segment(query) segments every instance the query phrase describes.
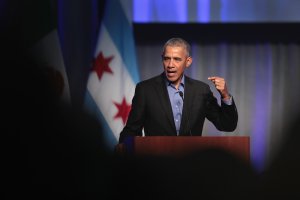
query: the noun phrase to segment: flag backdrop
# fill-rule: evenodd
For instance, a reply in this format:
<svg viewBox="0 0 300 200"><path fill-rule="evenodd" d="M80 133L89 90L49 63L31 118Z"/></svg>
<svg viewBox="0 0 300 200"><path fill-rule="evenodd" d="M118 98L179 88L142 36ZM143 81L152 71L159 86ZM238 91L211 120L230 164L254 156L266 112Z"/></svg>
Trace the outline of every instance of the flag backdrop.
<svg viewBox="0 0 300 200"><path fill-rule="evenodd" d="M87 84L87 91L85 99L85 106L87 110L98 118L103 128L104 138L112 150L117 143L119 138L119 135L125 124L131 107L131 103L134 93L135 85L139 80L139 75L136 61L135 48L132 27L131 19L127 16L122 4L119 0L108 0L106 4L105 12L101 24L93 61Z"/></svg>

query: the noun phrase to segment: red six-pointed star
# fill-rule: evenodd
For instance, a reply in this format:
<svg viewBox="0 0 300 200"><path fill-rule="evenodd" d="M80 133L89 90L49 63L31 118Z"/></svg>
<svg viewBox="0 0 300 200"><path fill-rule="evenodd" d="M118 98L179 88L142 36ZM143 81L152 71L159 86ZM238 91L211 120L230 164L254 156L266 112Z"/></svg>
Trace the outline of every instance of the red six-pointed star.
<svg viewBox="0 0 300 200"><path fill-rule="evenodd" d="M114 103L116 106L118 110L118 112L114 117L114 119L118 118L122 118L123 124L125 124L127 120L131 107L131 105L126 103L125 97L123 97L123 99L121 103L119 104L115 102Z"/></svg>
<svg viewBox="0 0 300 200"><path fill-rule="evenodd" d="M100 52L97 57L94 61L92 69L94 72L95 70L98 76L99 80L101 79L104 72L111 73L111 74L113 73L110 67L109 68L109 64L113 58L113 56L108 57L104 57L104 56L102 52Z"/></svg>

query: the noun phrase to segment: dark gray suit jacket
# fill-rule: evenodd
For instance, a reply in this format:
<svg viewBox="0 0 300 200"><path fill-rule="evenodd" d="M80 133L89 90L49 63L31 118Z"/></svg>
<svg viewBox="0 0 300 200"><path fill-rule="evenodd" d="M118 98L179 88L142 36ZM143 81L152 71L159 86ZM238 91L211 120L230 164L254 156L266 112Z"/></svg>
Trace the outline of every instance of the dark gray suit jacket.
<svg viewBox="0 0 300 200"><path fill-rule="evenodd" d="M122 143L127 136L142 136L142 130L144 127L145 136L173 136L177 135L170 102L166 85L164 73L160 75L141 82L136 85L135 94L132 101L132 107L127 122L120 135L119 143ZM209 85L203 82L195 80L185 76L184 97L181 126L179 135L186 136L201 136L204 122L206 118L212 122L219 131L234 131L237 125L238 115L234 100L232 105L227 105L222 102L220 106L210 89Z"/></svg>

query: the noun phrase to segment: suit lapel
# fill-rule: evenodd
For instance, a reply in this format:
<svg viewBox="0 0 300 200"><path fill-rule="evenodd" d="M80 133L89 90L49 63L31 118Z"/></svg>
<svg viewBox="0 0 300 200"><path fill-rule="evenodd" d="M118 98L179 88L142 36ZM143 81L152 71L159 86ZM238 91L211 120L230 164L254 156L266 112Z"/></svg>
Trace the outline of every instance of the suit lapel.
<svg viewBox="0 0 300 200"><path fill-rule="evenodd" d="M157 80L155 86L156 91L160 99L160 101L162 105L162 107L167 116L168 120L171 125L174 132L176 135L176 130L175 123L173 117L172 109L168 93L167 89L165 84L166 84L164 80L164 74L162 74Z"/></svg>

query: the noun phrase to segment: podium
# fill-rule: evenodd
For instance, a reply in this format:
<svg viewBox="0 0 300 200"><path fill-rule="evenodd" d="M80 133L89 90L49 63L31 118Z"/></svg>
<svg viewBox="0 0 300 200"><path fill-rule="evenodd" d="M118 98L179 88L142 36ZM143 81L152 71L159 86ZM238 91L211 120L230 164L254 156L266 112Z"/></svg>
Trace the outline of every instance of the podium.
<svg viewBox="0 0 300 200"><path fill-rule="evenodd" d="M236 156L240 158L248 163L250 162L250 140L249 136L148 136L144 137L140 136L136 136L128 139L124 144L118 144L123 145L123 149L126 154L134 155L139 156L173 156L178 157L193 153L194 152L206 150L211 149L216 149L225 151Z"/></svg>

